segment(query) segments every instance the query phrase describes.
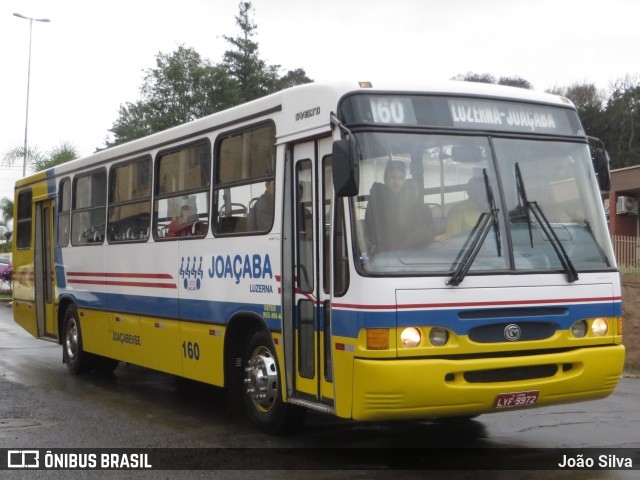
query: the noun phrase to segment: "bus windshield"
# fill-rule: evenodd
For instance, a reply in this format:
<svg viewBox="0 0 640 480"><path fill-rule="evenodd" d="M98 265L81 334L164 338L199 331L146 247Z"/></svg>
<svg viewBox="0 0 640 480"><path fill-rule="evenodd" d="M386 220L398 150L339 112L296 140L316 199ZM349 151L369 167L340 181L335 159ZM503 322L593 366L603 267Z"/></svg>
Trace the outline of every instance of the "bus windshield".
<svg viewBox="0 0 640 480"><path fill-rule="evenodd" d="M417 275L424 274L450 275L458 269L470 250L476 248L468 272L504 272L509 271L564 272L566 265L556 245L565 253L572 268L580 272L615 268L613 253L610 249L605 221L592 170L588 144L569 141L489 137L481 135L450 135L375 131L355 133L361 157L359 195L353 199L355 241L359 270L365 274ZM543 215L533 215L531 205Z"/></svg>

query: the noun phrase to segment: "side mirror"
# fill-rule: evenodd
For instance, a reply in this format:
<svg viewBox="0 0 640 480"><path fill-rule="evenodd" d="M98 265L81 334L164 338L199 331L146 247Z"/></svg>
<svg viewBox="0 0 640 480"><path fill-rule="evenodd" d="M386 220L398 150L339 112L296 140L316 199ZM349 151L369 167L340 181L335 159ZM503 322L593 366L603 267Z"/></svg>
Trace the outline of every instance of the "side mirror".
<svg viewBox="0 0 640 480"><path fill-rule="evenodd" d="M359 165L353 140L346 140L338 140L333 143L332 156L333 183L336 196L341 197L351 197L357 195L359 190Z"/></svg>
<svg viewBox="0 0 640 480"><path fill-rule="evenodd" d="M602 141L594 137L589 137L589 144L593 165L597 178L598 185L601 191L610 191L609 156Z"/></svg>

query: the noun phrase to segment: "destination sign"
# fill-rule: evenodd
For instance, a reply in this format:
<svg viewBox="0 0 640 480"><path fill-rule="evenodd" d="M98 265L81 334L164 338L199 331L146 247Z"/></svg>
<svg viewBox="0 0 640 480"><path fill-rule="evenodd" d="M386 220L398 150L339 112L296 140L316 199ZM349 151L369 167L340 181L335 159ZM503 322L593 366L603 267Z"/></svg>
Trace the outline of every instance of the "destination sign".
<svg viewBox="0 0 640 480"><path fill-rule="evenodd" d="M406 95L355 95L346 99L341 108L347 124L356 124L361 123L394 126L417 126L525 133L582 136L584 132L574 109L568 108L501 100L477 99L473 98Z"/></svg>
<svg viewBox="0 0 640 480"><path fill-rule="evenodd" d="M533 105L491 101L461 100L450 99L448 102L453 123L455 127L498 129L502 130L527 131L534 133L553 133L565 131L567 127L567 116L565 110Z"/></svg>

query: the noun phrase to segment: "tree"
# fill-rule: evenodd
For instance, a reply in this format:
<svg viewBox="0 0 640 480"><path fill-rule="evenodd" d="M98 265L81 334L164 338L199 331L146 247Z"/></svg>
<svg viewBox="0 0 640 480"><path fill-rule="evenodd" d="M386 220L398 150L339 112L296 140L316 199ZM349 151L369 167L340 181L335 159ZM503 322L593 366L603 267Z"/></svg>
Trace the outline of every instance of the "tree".
<svg viewBox="0 0 640 480"><path fill-rule="evenodd" d="M286 74L279 78L276 85L276 91L285 89L290 88L294 86L310 83L313 81L308 77L303 69L299 68L294 70L289 70Z"/></svg>
<svg viewBox="0 0 640 480"><path fill-rule="evenodd" d="M640 78L628 76L614 82L611 94L606 105L606 127L605 132L602 136L612 158L612 164L617 168L640 163Z"/></svg>
<svg viewBox="0 0 640 480"><path fill-rule="evenodd" d="M511 86L530 90L533 89L533 85L529 81L518 76L508 77L503 76L496 82L500 85Z"/></svg>
<svg viewBox="0 0 640 480"><path fill-rule="evenodd" d="M584 128L587 135L594 136L603 139L605 132L606 119L604 115L604 108L606 97L605 92L597 88L595 84L591 83L574 83L565 87L554 87L547 92L569 98L575 105Z"/></svg>
<svg viewBox="0 0 640 480"><path fill-rule="evenodd" d="M452 76L452 80L464 81L480 83L484 83L495 84L496 80L494 76L488 73L480 74L472 72L468 72L465 74L459 74L453 77Z"/></svg>
<svg viewBox="0 0 640 480"><path fill-rule="evenodd" d="M459 74L451 78L452 80L473 82L480 83L496 84L527 89L534 89L531 83L522 77L516 76L511 77L503 76L496 80L495 76L489 73L480 74L472 72L468 72L465 74Z"/></svg>
<svg viewBox="0 0 640 480"><path fill-rule="evenodd" d="M250 17L253 8L251 2L240 2L239 7L239 13L236 17L236 22L242 32L236 37L222 36L225 40L231 44L232 48L224 53L223 63L237 83L239 87L241 101L246 102L263 96L276 90L279 65L272 65L268 66L264 60L260 59L258 52L258 43L252 40L256 33L257 26Z"/></svg>
<svg viewBox="0 0 640 480"><path fill-rule="evenodd" d="M234 37L226 36L222 37L233 47L224 53L222 63L239 87L240 102L246 102L277 91L299 85L312 82L303 69L299 68L287 71L283 76L279 76L280 65L269 65L260 58L258 49L259 45L254 39L257 33L257 25L251 17L254 10L251 2L245 1L239 3L239 14L235 17L237 26L241 29L239 35Z"/></svg>
<svg viewBox="0 0 640 480"><path fill-rule="evenodd" d="M611 168L619 168L640 163L640 79L636 76L627 76L612 83L609 94L599 89L593 84L573 84L567 87L555 87L549 92L565 96L573 101L578 111L581 120L587 134L602 139L611 157Z"/></svg>
<svg viewBox="0 0 640 480"><path fill-rule="evenodd" d="M0 202L0 209L2 212L2 220L5 225L13 219L13 215L14 203L10 198L4 197Z"/></svg>
<svg viewBox="0 0 640 480"><path fill-rule="evenodd" d="M0 232L3 232L3 236L0 239L0 252L10 252L13 244L9 241L11 237L12 233L10 230L6 229L13 218L13 212L14 202L8 198L5 197L0 200L0 210L2 213L1 217L0 224L3 228L0 228Z"/></svg>
<svg viewBox="0 0 640 480"><path fill-rule="evenodd" d="M156 68L147 69L143 84L140 89L142 98L134 103L129 102L120 106L119 116L110 130L114 136L114 142L107 142L107 146L112 146L178 125L232 106L239 102L238 90L225 67L218 65L211 65L209 61L205 60L193 49L179 46L177 50L170 54L159 52L156 57Z"/></svg>
<svg viewBox="0 0 640 480"><path fill-rule="evenodd" d="M79 157L77 147L67 142L62 142L62 143L54 147L42 158L34 162L33 167L35 172L43 171L58 165L66 163Z"/></svg>
<svg viewBox="0 0 640 480"><path fill-rule="evenodd" d="M1 163L9 166L18 165L25 161L25 150L23 146L16 146L4 153ZM44 155L37 147L33 146L27 146L26 165L29 167L41 161Z"/></svg>
<svg viewBox="0 0 640 480"><path fill-rule="evenodd" d="M239 6L239 15L235 18L241 33L235 37L223 36L232 46L224 54L222 63L214 64L203 58L193 49L181 46L171 54L159 52L156 57L156 67L147 70L140 90L141 98L134 102L128 102L120 106L118 117L109 131L113 134L113 141L105 141L107 147L116 145L160 131L268 94L280 89L312 81L301 68L290 70L282 77L278 76L279 65L267 65L259 56L257 43L253 40L257 27L251 18L252 6L250 2L241 2Z"/></svg>
<svg viewBox="0 0 640 480"><path fill-rule="evenodd" d="M30 169L36 172L43 171L74 159L78 158L77 148L69 142L63 142L44 154L39 151L37 147L28 147L27 152L27 164ZM24 147L15 147L6 152L3 158L3 163L9 165L13 165L18 162L22 162L24 158Z"/></svg>

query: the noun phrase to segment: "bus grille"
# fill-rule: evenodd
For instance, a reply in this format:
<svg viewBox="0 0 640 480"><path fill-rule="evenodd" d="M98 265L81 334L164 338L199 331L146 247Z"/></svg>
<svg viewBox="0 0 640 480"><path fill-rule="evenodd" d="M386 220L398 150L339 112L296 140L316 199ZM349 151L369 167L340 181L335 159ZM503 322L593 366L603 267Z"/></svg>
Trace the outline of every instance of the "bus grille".
<svg viewBox="0 0 640 480"><path fill-rule="evenodd" d="M550 377L556 374L558 369L557 365L544 365L525 367L506 368L466 372L462 375L466 381L470 383L491 383L517 381L534 379Z"/></svg>
<svg viewBox="0 0 640 480"><path fill-rule="evenodd" d="M504 342L508 341L505 335L505 330L509 323L488 325L472 328L469 332L469 339L478 343ZM551 323L537 322L521 322L516 324L521 328L521 335L518 341L523 341L540 340L549 338L555 334L556 330L555 326Z"/></svg>

